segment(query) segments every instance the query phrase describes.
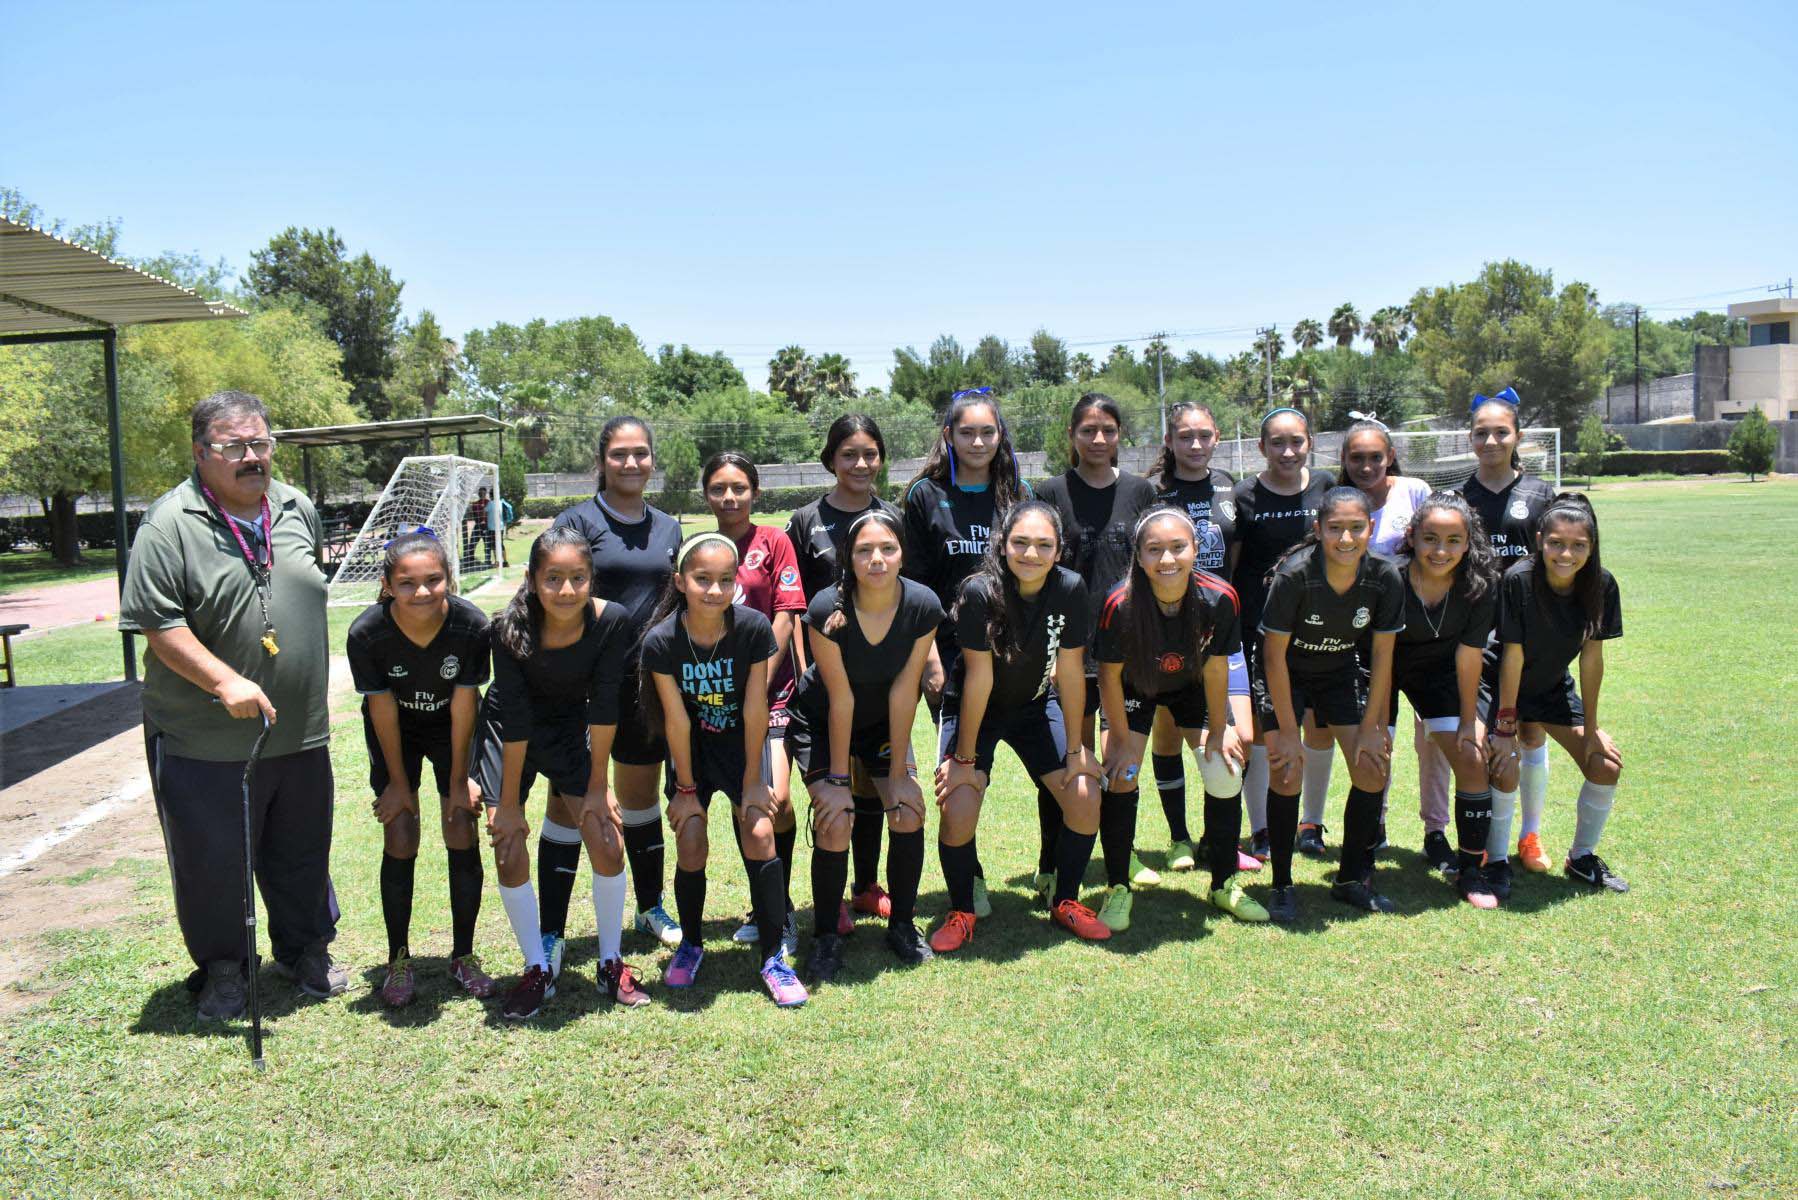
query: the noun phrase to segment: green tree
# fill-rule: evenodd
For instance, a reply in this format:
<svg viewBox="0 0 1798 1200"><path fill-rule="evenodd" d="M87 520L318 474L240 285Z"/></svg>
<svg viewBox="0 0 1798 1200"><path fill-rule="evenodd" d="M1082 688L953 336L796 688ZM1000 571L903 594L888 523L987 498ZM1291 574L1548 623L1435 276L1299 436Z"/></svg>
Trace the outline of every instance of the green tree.
<svg viewBox="0 0 1798 1200"><path fill-rule="evenodd" d="M783 394L796 411L803 414L810 408L814 392L812 359L800 346L790 345L781 349L769 362L769 392Z"/></svg>
<svg viewBox="0 0 1798 1200"><path fill-rule="evenodd" d="M1757 474L1764 475L1772 471L1778 448L1779 435L1759 407L1749 410L1732 431L1728 443L1729 460L1737 469L1748 473L1752 482Z"/></svg>
<svg viewBox="0 0 1798 1200"><path fill-rule="evenodd" d="M1270 356L1277 363L1284 351L1284 341L1277 329L1269 328L1268 331L1257 336L1250 346L1257 356L1265 358Z"/></svg>
<svg viewBox="0 0 1798 1200"><path fill-rule="evenodd" d="M818 356L813 373L813 380L816 392L823 395L853 400L859 393L855 385L855 375L848 360L842 354L829 353Z"/></svg>
<svg viewBox="0 0 1798 1200"><path fill-rule="evenodd" d="M677 349L671 344L663 344L658 350L651 376L653 388L659 402L666 402L670 396L693 397L706 393L747 386L744 376L731 359L721 352L703 354L683 344Z"/></svg>
<svg viewBox="0 0 1798 1200"><path fill-rule="evenodd" d="M1324 339L1324 328L1314 319L1307 318L1296 323L1291 332L1291 341L1302 351L1314 350Z"/></svg>
<svg viewBox="0 0 1798 1200"><path fill-rule="evenodd" d="M1097 373L1097 367L1092 357L1088 353L1081 351L1073 355L1071 362L1071 372L1074 379L1078 382L1084 384L1090 382Z"/></svg>
<svg viewBox="0 0 1798 1200"><path fill-rule="evenodd" d="M1004 381L1010 358L1010 348L1002 338L989 334L980 339L968 360L971 378L979 380L979 384L998 386Z"/></svg>
<svg viewBox="0 0 1798 1200"><path fill-rule="evenodd" d="M425 417L433 416L438 404L458 382L461 365L461 353L455 342L443 334L433 313L429 309L421 311L417 320L405 332L400 343L388 406L391 414L400 415L409 413L415 401Z"/></svg>
<svg viewBox="0 0 1798 1200"><path fill-rule="evenodd" d="M1410 335L1410 318L1406 310L1393 306L1386 306L1374 311L1364 328L1364 335L1378 353L1396 351Z"/></svg>
<svg viewBox="0 0 1798 1200"><path fill-rule="evenodd" d="M1701 310L1688 317L1676 318L1666 323L1672 328L1692 334L1697 344L1710 345L1748 345L1748 329L1746 320L1731 318L1726 315Z"/></svg>
<svg viewBox="0 0 1798 1200"><path fill-rule="evenodd" d="M1589 480L1602 472L1604 455L1608 448L1609 438L1600 415L1595 411L1589 411L1579 427L1576 441L1579 463L1576 469L1584 473Z"/></svg>
<svg viewBox="0 0 1798 1200"><path fill-rule="evenodd" d="M657 465L663 476L663 492L673 499L684 499L690 496L697 479L702 462L699 452L690 434L682 429L665 430L656 442Z"/></svg>
<svg viewBox="0 0 1798 1200"><path fill-rule="evenodd" d="M1360 334L1362 327L1360 315L1352 303L1344 302L1333 311L1327 323L1327 332L1339 348L1349 348Z"/></svg>
<svg viewBox="0 0 1798 1200"><path fill-rule="evenodd" d="M1067 379L1069 371L1069 361L1066 343L1040 327L1032 336L1030 342L1030 368L1029 377L1032 382L1040 384L1059 385Z"/></svg>

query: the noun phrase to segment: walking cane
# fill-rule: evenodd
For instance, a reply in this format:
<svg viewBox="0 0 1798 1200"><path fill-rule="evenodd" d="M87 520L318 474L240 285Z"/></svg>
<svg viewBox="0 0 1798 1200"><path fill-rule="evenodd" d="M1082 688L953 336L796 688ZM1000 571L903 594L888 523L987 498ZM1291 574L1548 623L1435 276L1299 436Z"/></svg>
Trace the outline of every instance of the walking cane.
<svg viewBox="0 0 1798 1200"><path fill-rule="evenodd" d="M244 911L247 951L252 1063L256 1071L264 1070L266 1066L262 1050L262 1027L259 990L259 957L257 947L255 885L253 876L254 856L252 830L251 795L256 768L271 728L267 715L263 712L261 731L254 743L244 769L242 784Z"/></svg>

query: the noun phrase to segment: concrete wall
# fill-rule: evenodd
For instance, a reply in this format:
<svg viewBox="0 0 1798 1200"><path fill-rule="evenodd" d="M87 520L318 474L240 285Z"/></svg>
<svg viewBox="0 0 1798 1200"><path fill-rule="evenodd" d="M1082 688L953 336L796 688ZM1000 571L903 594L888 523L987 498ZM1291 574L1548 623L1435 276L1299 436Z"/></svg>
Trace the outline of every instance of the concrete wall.
<svg viewBox="0 0 1798 1200"><path fill-rule="evenodd" d="M1798 408L1798 345L1787 344L1729 348L1730 385L1727 400L1717 408L1717 416L1739 415L1757 406L1771 419L1780 420L1792 416Z"/></svg>
<svg viewBox="0 0 1798 1200"><path fill-rule="evenodd" d="M1607 389L1596 408L1607 425L1654 421L1671 417L1695 415L1695 374L1688 373L1642 381L1638 414L1636 388L1633 381L1616 384Z"/></svg>
<svg viewBox="0 0 1798 1200"><path fill-rule="evenodd" d="M1729 395L1729 347L1721 345L1699 345L1694 347L1694 418L1699 421L1718 420L1719 408L1726 405Z"/></svg>
<svg viewBox="0 0 1798 1200"><path fill-rule="evenodd" d="M1715 449L1725 449L1737 421L1716 420L1664 425L1618 425L1612 429L1633 449L1660 451ZM1776 453L1774 470L1780 473L1798 473L1798 419L1776 421L1772 423L1780 438L1779 447Z"/></svg>

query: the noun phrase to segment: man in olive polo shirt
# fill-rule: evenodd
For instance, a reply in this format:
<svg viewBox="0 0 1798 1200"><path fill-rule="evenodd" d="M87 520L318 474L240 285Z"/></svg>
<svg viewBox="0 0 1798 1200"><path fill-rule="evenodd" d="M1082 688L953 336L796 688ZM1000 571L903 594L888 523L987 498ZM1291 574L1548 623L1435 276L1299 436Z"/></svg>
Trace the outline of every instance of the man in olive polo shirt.
<svg viewBox="0 0 1798 1200"><path fill-rule="evenodd" d="M151 504L132 545L121 605L120 629L144 634L148 644L143 700L149 768L171 872L178 923L197 969L190 979L202 1021L236 1018L245 1007L241 779L264 716L272 723L251 796L255 873L265 904L275 969L319 999L344 992L348 977L329 957L336 920L327 877L333 813L333 781L328 749L326 587L316 560L323 528L305 493L270 479L273 445L265 406L255 395L227 390L202 400L192 411L194 474Z"/></svg>

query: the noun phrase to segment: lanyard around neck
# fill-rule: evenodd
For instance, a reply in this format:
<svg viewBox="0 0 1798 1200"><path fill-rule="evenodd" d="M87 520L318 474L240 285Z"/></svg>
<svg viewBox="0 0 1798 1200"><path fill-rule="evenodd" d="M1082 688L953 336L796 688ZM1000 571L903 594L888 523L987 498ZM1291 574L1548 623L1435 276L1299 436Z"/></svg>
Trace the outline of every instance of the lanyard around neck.
<svg viewBox="0 0 1798 1200"><path fill-rule="evenodd" d="M272 522L268 500L265 493L261 498L260 520L262 533L263 549L266 554L266 561L251 549L236 521L223 507L209 488L202 483L200 489L205 497L219 512L236 541L247 564L255 571L259 573L272 567L273 556L272 537Z"/></svg>

